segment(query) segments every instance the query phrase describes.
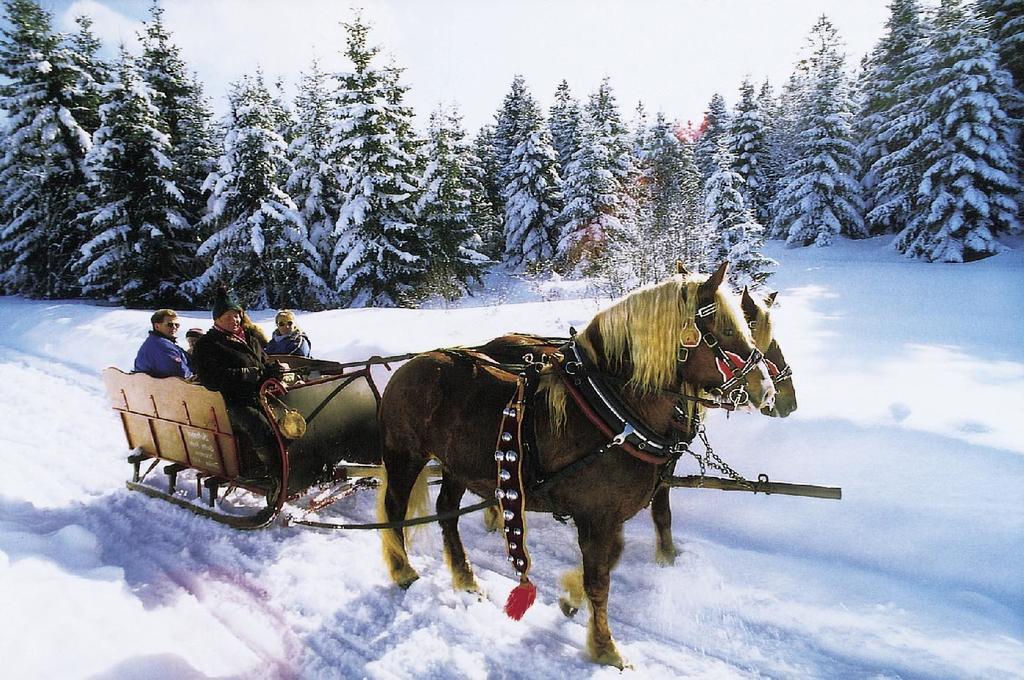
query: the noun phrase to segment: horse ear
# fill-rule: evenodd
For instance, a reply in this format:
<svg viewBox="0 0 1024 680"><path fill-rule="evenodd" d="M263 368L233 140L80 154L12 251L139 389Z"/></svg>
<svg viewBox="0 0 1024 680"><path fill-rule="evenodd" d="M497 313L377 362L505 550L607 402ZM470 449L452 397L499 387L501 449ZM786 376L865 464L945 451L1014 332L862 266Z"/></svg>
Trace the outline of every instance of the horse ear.
<svg viewBox="0 0 1024 680"><path fill-rule="evenodd" d="M685 276L689 276L690 274L682 260L676 260L676 271L677 273Z"/></svg>
<svg viewBox="0 0 1024 680"><path fill-rule="evenodd" d="M728 260L722 262L713 274L709 278L705 284L709 285L712 289L716 290L720 287L725 278L728 268Z"/></svg>
<svg viewBox="0 0 1024 680"><path fill-rule="evenodd" d="M703 283L698 288L700 299L706 303L712 300L714 295L716 294L724 279L728 264L725 260L710 277Z"/></svg>
<svg viewBox="0 0 1024 680"><path fill-rule="evenodd" d="M773 305L777 295L778 295L778 290L769 294L765 299L765 303L767 307L771 307Z"/></svg>
<svg viewBox="0 0 1024 680"><path fill-rule="evenodd" d="M750 294L747 286L744 286L741 296L741 307L745 315L749 318L756 318L757 310L757 304Z"/></svg>

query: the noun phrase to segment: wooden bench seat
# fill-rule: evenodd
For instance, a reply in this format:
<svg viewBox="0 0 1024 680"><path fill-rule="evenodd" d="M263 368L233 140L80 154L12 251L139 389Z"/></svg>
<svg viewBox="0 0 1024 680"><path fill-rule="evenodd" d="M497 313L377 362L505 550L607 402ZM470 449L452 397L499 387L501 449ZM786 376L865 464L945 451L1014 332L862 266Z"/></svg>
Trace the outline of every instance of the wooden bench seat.
<svg viewBox="0 0 1024 680"><path fill-rule="evenodd" d="M197 384L188 383L180 378L154 378L142 373L126 373L114 367L103 370L102 375L111 407L120 414L129 449L138 449L146 455L180 464L209 475L230 479L237 477L240 471L238 446L222 395Z"/></svg>

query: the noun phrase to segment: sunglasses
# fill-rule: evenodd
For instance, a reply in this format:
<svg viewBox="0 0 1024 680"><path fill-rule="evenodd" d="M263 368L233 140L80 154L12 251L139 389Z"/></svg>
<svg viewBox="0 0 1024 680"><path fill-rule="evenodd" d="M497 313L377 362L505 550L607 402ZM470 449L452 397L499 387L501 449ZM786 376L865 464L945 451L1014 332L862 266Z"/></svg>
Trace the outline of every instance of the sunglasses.
<svg viewBox="0 0 1024 680"><path fill-rule="evenodd" d="M181 324L178 322L165 322L164 325L174 328L180 328Z"/></svg>
<svg viewBox="0 0 1024 680"><path fill-rule="evenodd" d="M282 321L277 323L277 326L294 326L293 322L289 321Z"/></svg>

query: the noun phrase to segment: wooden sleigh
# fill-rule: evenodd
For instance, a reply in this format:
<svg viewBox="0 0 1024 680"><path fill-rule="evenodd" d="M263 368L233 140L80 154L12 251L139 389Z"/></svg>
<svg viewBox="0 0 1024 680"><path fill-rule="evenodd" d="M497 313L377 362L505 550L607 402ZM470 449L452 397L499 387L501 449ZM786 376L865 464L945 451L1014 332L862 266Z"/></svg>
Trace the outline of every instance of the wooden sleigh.
<svg viewBox="0 0 1024 680"><path fill-rule="evenodd" d="M377 415L380 393L371 376L371 366L387 364L378 357L355 365L292 357L286 359L303 380L287 388L273 379L260 386L259 403L271 427L279 454L280 468L260 480L251 473L258 461L246 444L249 440L231 419L222 394L178 378L154 378L142 373L126 373L116 368L105 369L102 374L111 407L119 414L131 453L127 460L134 468L127 488L154 496L238 528L261 528L273 521L285 503L316 489L320 492L313 505L322 507L380 475ZM266 500L264 507L217 508L219 490L243 489ZM278 421L288 410L301 415L306 431L297 439L289 440ZM181 488L179 476L187 470L195 481L194 495ZM150 479L150 475L161 462L164 479Z"/></svg>

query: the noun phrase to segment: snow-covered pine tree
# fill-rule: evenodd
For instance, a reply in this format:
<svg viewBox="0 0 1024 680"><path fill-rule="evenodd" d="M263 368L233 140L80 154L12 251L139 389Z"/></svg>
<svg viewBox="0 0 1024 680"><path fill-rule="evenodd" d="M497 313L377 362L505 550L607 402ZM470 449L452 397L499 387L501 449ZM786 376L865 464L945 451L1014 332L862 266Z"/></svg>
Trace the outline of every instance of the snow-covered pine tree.
<svg viewBox="0 0 1024 680"><path fill-rule="evenodd" d="M637 174L633 135L623 123L609 79L604 77L598 89L589 97L576 131L576 147L564 169L562 190L564 206L558 221L561 225L556 252L558 258L567 271L578 274L589 274L606 267L600 263L610 242L621 237L618 233L634 215Z"/></svg>
<svg viewBox="0 0 1024 680"><path fill-rule="evenodd" d="M333 300L331 290L317 273L320 268L319 254L309 241L306 228L295 204L283 187L291 171L286 155L286 145L274 129L271 96L260 73L253 77L246 76L232 85L229 97L230 109L224 120L225 135L222 154L215 169L206 180L203 188L210 192L208 219L214 232L199 248L198 255L209 259L210 264L202 274L185 285L195 300L211 292L220 282L231 286L244 306L257 308L276 307L318 308Z"/></svg>
<svg viewBox="0 0 1024 680"><path fill-rule="evenodd" d="M633 134L638 179L635 212L624 224L623 239L611 242L610 264L605 275L613 285L612 293L620 293L632 287L653 283L662 279L671 272L670 265L681 249L681 234L683 227L681 144L666 121L663 114L659 112L653 127L647 127L645 117L638 115Z"/></svg>
<svg viewBox="0 0 1024 680"><path fill-rule="evenodd" d="M577 139L581 116L579 102L573 97L567 81L563 79L558 86L555 93L555 102L549 110L549 124L553 148L555 149L559 161L558 170L561 175L565 175L565 170L571 161L574 153L578 147Z"/></svg>
<svg viewBox="0 0 1024 680"><path fill-rule="evenodd" d="M96 208L83 214L80 219L87 225L89 240L83 245L76 265L82 273L81 284L85 295L132 307L176 307L185 300L179 288L193 260L195 247L191 227L179 212L184 198L175 184L167 127L155 102L155 94L142 79L134 60L122 47L114 78L104 89L105 102L100 109L100 126L93 136L93 145L85 158Z"/></svg>
<svg viewBox="0 0 1024 680"><path fill-rule="evenodd" d="M344 24L347 32L346 55L353 65L354 71L340 74L335 106L338 117L332 132L331 148L347 161L341 183L344 201L335 229L336 243L331 262L333 285L345 303L351 306L392 306L411 303L419 294L427 264L425 257L427 250L421 229L415 220L415 202L419 193L416 151L417 142L412 135L412 110L401 103L406 89L397 80L400 71L394 67L374 68L372 63L380 48L367 43L369 27L358 14L352 22Z"/></svg>
<svg viewBox="0 0 1024 680"><path fill-rule="evenodd" d="M809 41L811 52L808 58L808 83L803 104L803 115L798 122L797 159L790 167L786 184L775 200L773 233L784 235L790 246L829 245L838 234L856 238L866 235L863 219L863 205L859 180L860 166L851 131L852 104L844 70L845 55L841 53L837 31L823 14L812 29Z"/></svg>
<svg viewBox="0 0 1024 680"><path fill-rule="evenodd" d="M507 167L508 182L503 191L505 202L505 261L514 266L521 266L534 271L548 267L553 254L553 244L557 234L557 218L561 209L560 179L556 167L557 162L546 125L538 113L532 128L522 128L523 138L513 151Z"/></svg>
<svg viewBox="0 0 1024 680"><path fill-rule="evenodd" d="M892 0L885 34L867 58L859 82L861 100L855 127L863 169L861 180L867 212L866 223L870 233L878 234L896 232L905 225L913 194L920 179L920 168L915 167L918 159L903 152L905 148L920 136L923 121L920 86L926 83L914 77L919 71L926 70L924 29L917 0Z"/></svg>
<svg viewBox="0 0 1024 680"><path fill-rule="evenodd" d="M730 118L725 100L719 93L714 93L708 105L701 128L701 133L696 143L694 154L696 164L701 173L701 184L705 182L715 170L714 156L720 137L728 135L731 124Z"/></svg>
<svg viewBox="0 0 1024 680"><path fill-rule="evenodd" d="M99 126L99 109L102 99L102 86L110 80L110 67L99 55L102 44L92 31L93 20L89 16L82 15L75 18L79 30L67 38L65 42L69 52L68 56L77 69L78 74L74 90L75 99L71 113L82 128L91 135Z"/></svg>
<svg viewBox="0 0 1024 680"><path fill-rule="evenodd" d="M706 260L706 254L711 244L713 235L707 228L704 216L702 175L695 161L695 151L696 141L688 141L679 137L680 129L677 125L672 132L679 143L679 147L669 147L666 151L676 158L673 164L677 164L679 169L679 196L678 203L681 210L680 216L673 219L681 225L677 250L666 266L674 267L677 260L681 260L694 270L698 269L701 262ZM671 269L666 273L671 273L675 269Z"/></svg>
<svg viewBox="0 0 1024 680"><path fill-rule="evenodd" d="M296 127L297 123L295 113L286 95L284 81L279 76L275 81L272 89L271 112L275 131L289 146L294 139L297 133Z"/></svg>
<svg viewBox="0 0 1024 680"><path fill-rule="evenodd" d="M150 17L140 38L142 46L140 65L144 79L155 93L154 101L167 128L170 149L169 156L174 166L172 179L185 200L180 210L186 221L196 229L194 240L199 243L198 225L205 213L206 199L201 189L203 183L213 168L217 150L211 129L212 114L198 79L189 75L179 47L175 44L163 21L163 9L157 0L153 0L150 9Z"/></svg>
<svg viewBox="0 0 1024 680"><path fill-rule="evenodd" d="M495 123L491 139L492 149L491 154L498 169L496 183L499 193L496 205L501 213L505 213L505 190L511 180L510 171L510 164L512 153L535 128L538 120L543 117L538 103L529 92L522 75L516 74L499 110L495 114Z"/></svg>
<svg viewBox="0 0 1024 680"><path fill-rule="evenodd" d="M977 7L981 15L988 20L989 35L1001 57L1003 65L1012 75L1017 91L1024 91L1024 0L977 0Z"/></svg>
<svg viewBox="0 0 1024 680"><path fill-rule="evenodd" d="M770 268L777 263L760 253L763 242L763 228L746 205L742 186L744 181L742 175L735 170L736 160L728 146L729 139L720 139L715 158L717 168L705 185L705 212L709 230L714 236L713 246L708 252L705 271L710 271L725 259L730 263L729 279L736 292L745 286L755 289L759 289L771 274Z"/></svg>
<svg viewBox="0 0 1024 680"><path fill-rule="evenodd" d="M591 94L585 107L585 112L598 142L606 149L609 156L608 168L616 184L615 188L623 213L630 209L630 189L636 180L636 159L633 151L632 136L622 119L609 78L605 76L599 86L598 90Z"/></svg>
<svg viewBox="0 0 1024 680"><path fill-rule="evenodd" d="M635 210L623 222L623 239L613 239L610 246L612 262L603 268L605 277L613 283L613 292L622 292L626 287L656 282L675 272L675 261L682 260L694 270L701 269L708 246L708 231L702 217L700 174L693 160L692 142L681 141L675 125L666 121L664 114L659 112L653 125L646 131L635 130L636 139L643 139L637 152L638 187Z"/></svg>
<svg viewBox="0 0 1024 680"><path fill-rule="evenodd" d="M556 250L557 259L568 272L583 275L592 274L602 258L609 241L623 228L620 218L624 213L621 196L623 189L615 177L613 151L606 144L606 137L595 127L589 110L578 124L576 149L565 169L562 181L562 194L564 205L558 219L561 228Z"/></svg>
<svg viewBox="0 0 1024 680"><path fill-rule="evenodd" d="M1014 85L1013 97L1006 104L1006 111L1016 120L1017 152L1017 167L1024 165L1024 0L977 0L977 6L982 18L987 19L989 30L988 34L1001 58L1003 67L1010 72ZM1018 202L1024 204L1024 192L1018 198Z"/></svg>
<svg viewBox="0 0 1024 680"><path fill-rule="evenodd" d="M473 189L473 222L483 240L483 252L492 259L501 261L505 243L503 225L504 199L502 195L503 186L500 182L502 166L495 140L495 126L487 124L481 127L473 141L473 176L481 186Z"/></svg>
<svg viewBox="0 0 1024 680"><path fill-rule="evenodd" d="M638 177L644 176L645 172L640 166L643 165L643 160L650 143L650 137L651 131L647 113L643 102L638 102L633 119L630 124L630 139L631 151L637 166L636 168Z"/></svg>
<svg viewBox="0 0 1024 680"><path fill-rule="evenodd" d="M6 0L4 4L7 21L0 33L0 108L6 116L0 136L0 290L42 297L65 297L79 295L78 281L72 266L85 237L76 220L85 192L84 157L91 143L89 131L75 118L76 111L92 119L95 111L83 110L90 93L79 88L86 75L70 51L63 35L52 32L52 16L33 0Z"/></svg>
<svg viewBox="0 0 1024 680"><path fill-rule="evenodd" d="M929 93L923 102L927 123L919 140L908 148L921 154L923 174L906 228L898 236L894 244L898 251L929 261L960 262L981 259L1002 250L995 237L1001 233L1020 233L1022 226L1017 195L1021 192L1020 171L1014 162L1014 132L1005 108L1014 87L1009 73L1000 66L998 56L972 6L957 0L943 0L938 8L929 49L932 55L930 72L920 75L929 83Z"/></svg>
<svg viewBox="0 0 1024 680"><path fill-rule="evenodd" d="M769 216L768 205L771 199L766 170L768 155L768 124L763 112L756 99L753 86L749 79L744 79L740 88L740 97L730 124L730 149L735 162L734 169L743 180L741 190L744 196L745 203L759 223L763 223Z"/></svg>
<svg viewBox="0 0 1024 680"><path fill-rule="evenodd" d="M198 77L193 74L189 81L188 92L180 102L178 125L180 136L176 144L172 144L172 153L177 171L177 184L184 198L182 212L189 224L193 225L197 244L209 236L206 230L207 224L203 222L207 203L203 188L205 180L214 169L219 151L213 119L213 114Z"/></svg>
<svg viewBox="0 0 1024 680"><path fill-rule="evenodd" d="M166 123L170 137L170 145L172 149L180 143L186 134L181 125L182 105L191 95L189 76L179 48L173 42L163 22L164 9L160 5L158 0L152 0L150 8L150 20L144 24L145 30L139 36L142 46L142 53L140 64L144 79L155 94L155 102L159 109L160 115Z"/></svg>
<svg viewBox="0 0 1024 680"><path fill-rule="evenodd" d="M431 116L425 153L427 161L422 183L423 192L417 203L417 214L429 247L425 294L438 294L449 300L457 299L467 292L471 280L480 281L483 267L489 259L479 252L482 241L471 223L472 204L467 163L469 151L458 110L439 107Z"/></svg>
<svg viewBox="0 0 1024 680"><path fill-rule="evenodd" d="M470 192L470 223L481 240L479 251L491 260L500 262L504 248L504 235L501 215L498 210L495 196L498 190L493 184L496 177L496 170L493 164L493 151L488 134L494 130L491 126L484 126L466 149L465 155L466 185Z"/></svg>
<svg viewBox="0 0 1024 680"><path fill-rule="evenodd" d="M781 229L779 233L775 233L774 222L774 209L777 196L785 186L789 166L796 160L798 115L802 108L800 103L803 99L807 75L805 70L798 65L788 79L779 96L775 96L773 88L767 79L763 84L759 93L758 104L766 119L771 122L767 138L769 152L765 167L768 191L771 198L766 207L768 218L763 224L769 238L785 238L785 229Z"/></svg>
<svg viewBox="0 0 1024 680"><path fill-rule="evenodd" d="M344 161L331 152L331 132L336 122L328 76L321 68L318 60L314 60L309 70L301 75L295 105L295 137L290 144L288 151L292 166L292 171L286 183L286 190L296 203L308 231L310 241L320 255L322 264L318 272L324 280L329 280L329 266L335 243L334 231L336 219L343 206L343 194L340 182L342 169L335 161Z"/></svg>

